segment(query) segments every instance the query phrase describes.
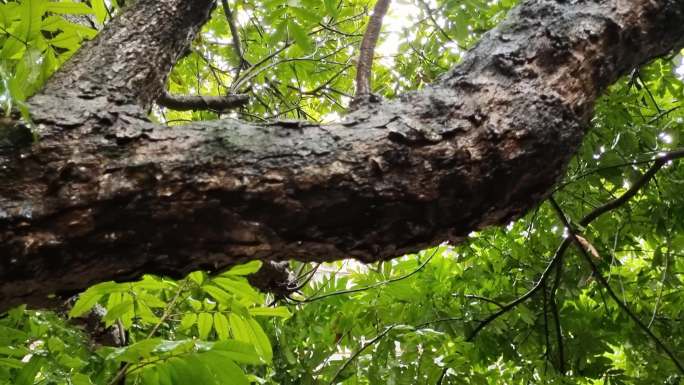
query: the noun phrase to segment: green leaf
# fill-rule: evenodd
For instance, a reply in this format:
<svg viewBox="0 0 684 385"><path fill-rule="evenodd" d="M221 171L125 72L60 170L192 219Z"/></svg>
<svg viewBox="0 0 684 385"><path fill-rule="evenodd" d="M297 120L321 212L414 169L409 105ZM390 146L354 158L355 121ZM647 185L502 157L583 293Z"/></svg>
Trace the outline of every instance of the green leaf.
<svg viewBox="0 0 684 385"><path fill-rule="evenodd" d="M0 366L5 366L11 368L20 369L18 368L23 368L24 365L22 361L18 359L0 357Z"/></svg>
<svg viewBox="0 0 684 385"><path fill-rule="evenodd" d="M251 344L236 340L230 339L229 340L221 341L214 344L211 351L217 351L226 357L236 362L245 364L256 365L263 363L263 362L257 353L255 347Z"/></svg>
<svg viewBox="0 0 684 385"><path fill-rule="evenodd" d="M249 326L245 320L233 313L232 312L229 316L230 327L231 333L236 340L248 343L253 343L254 339Z"/></svg>
<svg viewBox="0 0 684 385"><path fill-rule="evenodd" d="M177 354L190 352L194 350L195 346L195 340L191 339L187 339L183 340L163 341L156 346L153 351L155 353L172 353Z"/></svg>
<svg viewBox="0 0 684 385"><path fill-rule="evenodd" d="M61 14L94 14L94 11L84 3L79 3L68 1L63 1L59 2L48 2L45 6L45 11Z"/></svg>
<svg viewBox="0 0 684 385"><path fill-rule="evenodd" d="M300 47L305 51L310 51L313 46L311 39L306 32L303 27L292 20L288 20L288 29L296 44Z"/></svg>
<svg viewBox="0 0 684 385"><path fill-rule="evenodd" d="M71 377L71 381L73 385L93 385L93 383L90 378L86 375L82 373L76 373Z"/></svg>
<svg viewBox="0 0 684 385"><path fill-rule="evenodd" d="M195 313L188 313L184 314L181 320L178 330L181 331L185 331L191 328L197 321L197 314Z"/></svg>
<svg viewBox="0 0 684 385"><path fill-rule="evenodd" d="M162 339L158 338L153 338L151 339L143 340L128 346L116 349L106 356L106 360L114 360L118 362L123 362L136 363L143 359L149 358L151 354L159 345L163 343Z"/></svg>
<svg viewBox="0 0 684 385"><path fill-rule="evenodd" d="M235 266L222 274L228 275L243 276L255 273L262 267L262 261L255 260L244 264Z"/></svg>
<svg viewBox="0 0 684 385"><path fill-rule="evenodd" d="M287 318L291 317L291 314L287 308L282 306L278 307L272 307L274 308L266 307L262 307L252 308L248 309L249 314L256 316L270 316Z"/></svg>
<svg viewBox="0 0 684 385"><path fill-rule="evenodd" d="M216 377L215 375L207 364L206 358L204 354L190 354L185 359L186 361L192 369L194 376L196 384L207 384L211 385L216 383ZM223 365L229 365L226 361ZM225 382L221 381L221 385Z"/></svg>
<svg viewBox="0 0 684 385"><path fill-rule="evenodd" d="M141 321L152 324L159 322L159 317L157 317L147 305L142 301L136 301L137 310L136 314L140 317Z"/></svg>
<svg viewBox="0 0 684 385"><path fill-rule="evenodd" d="M78 299L69 313L69 317L74 318L79 317L92 309L92 307L96 305L101 298L102 298L103 294L96 291L91 291L90 289L79 295Z"/></svg>
<svg viewBox="0 0 684 385"><path fill-rule="evenodd" d="M212 329L213 321L213 316L209 313L200 313L198 317L198 323L197 321L199 336L200 339L205 340L207 339Z"/></svg>
<svg viewBox="0 0 684 385"><path fill-rule="evenodd" d="M219 340L228 340L230 328L227 317L223 314L217 311L214 315L214 328L218 336Z"/></svg>
<svg viewBox="0 0 684 385"><path fill-rule="evenodd" d="M252 330L254 337L255 345L262 355L265 361L270 363L272 359L273 354L271 345L270 341L268 337L260 325L257 321L253 319L249 319L248 323Z"/></svg>
<svg viewBox="0 0 684 385"><path fill-rule="evenodd" d="M108 12L104 0L91 0L91 5L97 20L100 24L104 24L104 22L108 16Z"/></svg>
<svg viewBox="0 0 684 385"><path fill-rule="evenodd" d="M240 280L230 278L226 277L217 277L213 278L212 282L225 290L234 294L238 296L246 299L253 303L259 303L259 304L263 302L262 296L253 289L247 282Z"/></svg>
<svg viewBox="0 0 684 385"><path fill-rule="evenodd" d="M236 340L252 344L261 357L266 362L270 362L272 358L272 350L270 342L260 325L254 319L244 319L231 312L229 317L231 332Z"/></svg>
<svg viewBox="0 0 684 385"><path fill-rule="evenodd" d="M107 314L103 317L103 321L108 322L113 322L121 318L127 313L134 311L134 300L127 300L117 305L113 309L108 309Z"/></svg>
<svg viewBox="0 0 684 385"><path fill-rule="evenodd" d="M24 366L19 373L16 378L14 384L19 385L33 385L35 378L37 374L41 368L44 362L44 358L35 355L31 357L28 363L24 365Z"/></svg>
<svg viewBox="0 0 684 385"><path fill-rule="evenodd" d="M324 2L325 8L328 14L334 17L338 16L337 0L324 0Z"/></svg>
<svg viewBox="0 0 684 385"><path fill-rule="evenodd" d="M196 271L189 274L188 277L191 281L193 281L198 285L202 285L205 280L205 273L201 271Z"/></svg>
<svg viewBox="0 0 684 385"><path fill-rule="evenodd" d="M198 381L198 374L201 370L201 367L193 367L188 361L177 357L172 357L167 362L173 383L174 384L204 384ZM213 381L208 384L209 385L213 384Z"/></svg>
<svg viewBox="0 0 684 385"><path fill-rule="evenodd" d="M233 297L218 287L211 284L207 284L202 286L202 290L206 292L212 297L220 304L226 305L230 305Z"/></svg>
<svg viewBox="0 0 684 385"><path fill-rule="evenodd" d="M241 368L236 364L225 356L222 352L211 351L200 354L202 360L207 366L215 378L217 383L222 384L248 385L250 382L245 376Z"/></svg>

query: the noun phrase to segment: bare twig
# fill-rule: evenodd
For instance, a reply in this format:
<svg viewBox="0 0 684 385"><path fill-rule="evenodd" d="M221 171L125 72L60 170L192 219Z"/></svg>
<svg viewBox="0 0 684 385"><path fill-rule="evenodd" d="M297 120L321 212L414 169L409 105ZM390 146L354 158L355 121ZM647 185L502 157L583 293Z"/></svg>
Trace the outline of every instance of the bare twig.
<svg viewBox="0 0 684 385"><path fill-rule="evenodd" d="M590 267L594 275L599 282L605 289L609 295L615 302L637 325L659 348L663 350L682 374L684 374L684 365L678 359L667 345L664 344L648 327L641 319L634 314L624 302L617 295L612 289L610 285L597 266L594 262L589 252L578 238L577 233L572 225L569 221L560 207L552 197L549 200L552 206L567 229L569 233L569 238L575 245L584 259Z"/></svg>
<svg viewBox="0 0 684 385"><path fill-rule="evenodd" d="M370 82L372 65L375 49L379 36L383 19L389 8L390 0L378 0L375 5L362 41L361 43L359 57L357 65L356 82L356 97L362 97L370 94L371 88Z"/></svg>
<svg viewBox="0 0 684 385"><path fill-rule="evenodd" d="M172 95L165 92L157 99L157 103L161 106L180 111L195 110L211 110L219 112L237 108L247 104L249 100L248 94L235 94L223 96L202 96Z"/></svg>

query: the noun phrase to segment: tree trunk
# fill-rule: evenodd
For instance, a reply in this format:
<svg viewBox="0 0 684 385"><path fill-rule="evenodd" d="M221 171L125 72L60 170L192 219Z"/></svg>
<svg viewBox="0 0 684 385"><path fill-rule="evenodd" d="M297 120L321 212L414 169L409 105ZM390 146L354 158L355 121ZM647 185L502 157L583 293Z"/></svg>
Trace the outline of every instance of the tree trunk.
<svg viewBox="0 0 684 385"><path fill-rule="evenodd" d="M514 220L543 199L561 175L587 129L595 99L617 77L644 62L684 45L684 2L675 0L523 1L498 28L487 33L453 70L432 86L388 102L362 104L339 124L323 125L289 122L254 124L228 119L167 128L148 121L146 111L163 90L165 77L209 15L213 0L139 0L75 55L29 103L40 139L29 146L0 146L0 311L21 303L41 306L48 294L74 292L101 280L134 278L144 273L180 275L195 269L218 269L251 259L295 259L317 261L353 257L367 262L390 258L447 240L458 243L471 231Z"/></svg>

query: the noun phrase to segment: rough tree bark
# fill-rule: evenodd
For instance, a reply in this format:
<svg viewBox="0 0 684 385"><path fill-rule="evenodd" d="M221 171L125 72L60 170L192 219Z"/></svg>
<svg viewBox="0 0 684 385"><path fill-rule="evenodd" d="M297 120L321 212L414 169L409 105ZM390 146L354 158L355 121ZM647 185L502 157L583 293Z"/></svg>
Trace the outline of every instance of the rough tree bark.
<svg viewBox="0 0 684 385"><path fill-rule="evenodd" d="M146 111L163 90L164 80L175 60L183 53L214 5L211 0L139 0L87 45L29 103L41 139L27 147L0 147L0 311L22 302L40 306L47 294L69 292L103 280L132 278L144 273L182 274L194 269L217 269L250 259L298 259L314 261L351 257L372 261L388 258L446 240L459 243L470 231L514 220L545 197L578 147L589 121L595 99L617 77L645 61L684 45L684 3L680 0L525 0L502 25L486 34L457 67L432 86L388 102L363 104L339 124L325 125L285 122L257 125L231 120L197 123L181 127L162 127L147 120Z"/></svg>

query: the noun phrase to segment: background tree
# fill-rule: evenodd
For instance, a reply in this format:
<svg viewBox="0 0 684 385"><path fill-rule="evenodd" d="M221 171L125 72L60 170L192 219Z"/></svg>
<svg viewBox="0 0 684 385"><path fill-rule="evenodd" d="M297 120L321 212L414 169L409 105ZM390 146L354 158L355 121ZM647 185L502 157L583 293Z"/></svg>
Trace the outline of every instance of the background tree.
<svg viewBox="0 0 684 385"><path fill-rule="evenodd" d="M2 2L4 111L20 106L26 121L21 126L11 114L3 121L2 252L2 304L43 303L47 293L73 290L98 280L158 271L177 274L196 267L220 268L240 258L300 256L314 261L352 255L370 260L389 257L438 240L470 238L463 246L437 248L397 260L358 267L294 264L293 279L267 300L248 286L244 278L261 266L255 262L212 277L198 271L178 281L150 276L131 284L102 283L87 290L69 311L73 317L89 314L85 336L54 313L13 308L2 320L1 379L13 383L186 383L191 382L332 383L680 383L682 374L680 194L679 148L681 83L676 74L680 58L674 54L644 67L644 61L681 45L681 4L634 2L632 10L590 3L580 10L553 2L528 2L494 33L487 34L455 71L447 71L482 34L501 20L513 3L447 2L391 5L385 24L390 36L380 35L380 56L398 35L397 54L377 59L369 80L375 95L354 100L356 48L364 37L370 4L351 2L256 3L222 1L188 51L185 46L208 14L210 2L178 2L179 9L139 0L124 17L108 23L120 10L113 2L55 2L26 0ZM595 96L620 73L628 73L599 101L585 141L561 183L555 180L587 124ZM489 223L506 223L542 197L553 182L553 198L507 228L469 233ZM25 102L55 70L104 24L110 25L33 98ZM321 126L283 119L336 120L352 100L355 111L341 123ZM191 122L227 116L268 123L258 126L226 121L219 124ZM335 143L371 143L367 148L347 147L322 141L319 131L334 130ZM304 158L303 179L275 172L286 165L301 167ZM400 29L390 21L402 11L415 23ZM444 149L469 142L470 159ZM395 102L377 102L415 88L426 88ZM177 55L181 56L164 91L161 82ZM244 166L240 189L234 189L235 165ZM183 126L163 129L148 122L152 120ZM456 100L457 108L440 107L442 100ZM310 183L309 188L292 188L294 182ZM448 123L429 120L450 115Z"/></svg>

